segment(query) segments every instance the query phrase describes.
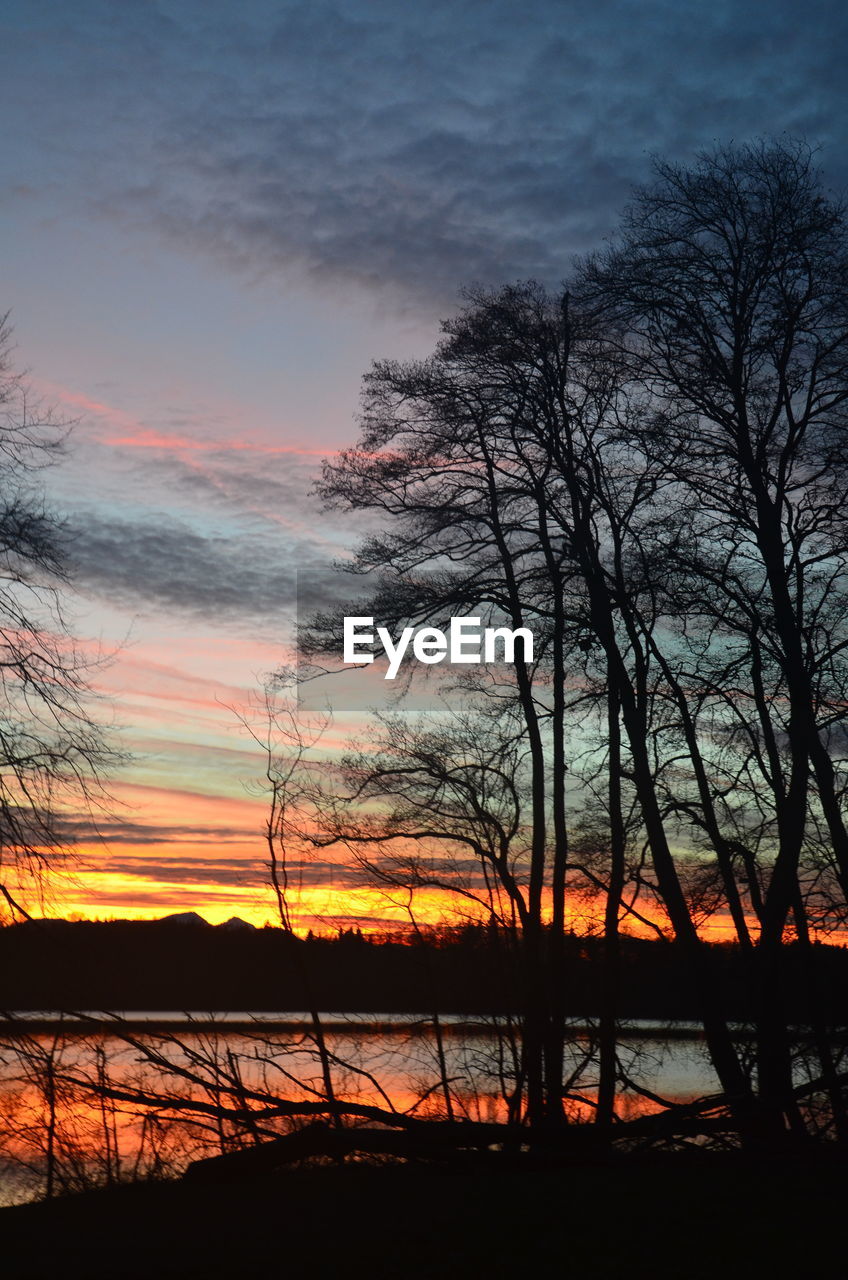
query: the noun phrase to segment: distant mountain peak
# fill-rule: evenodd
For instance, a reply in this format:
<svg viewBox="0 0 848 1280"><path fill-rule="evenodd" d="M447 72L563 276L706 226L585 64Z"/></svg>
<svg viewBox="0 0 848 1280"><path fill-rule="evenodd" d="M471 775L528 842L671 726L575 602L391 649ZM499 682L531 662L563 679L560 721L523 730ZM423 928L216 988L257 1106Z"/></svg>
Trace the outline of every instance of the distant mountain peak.
<svg viewBox="0 0 848 1280"><path fill-rule="evenodd" d="M243 930L254 931L257 927L237 916L233 916L218 926L220 929L234 931Z"/></svg>
<svg viewBox="0 0 848 1280"><path fill-rule="evenodd" d="M159 922L173 924L191 926L208 926L209 922L196 912L191 911L180 913L174 913L162 918Z"/></svg>

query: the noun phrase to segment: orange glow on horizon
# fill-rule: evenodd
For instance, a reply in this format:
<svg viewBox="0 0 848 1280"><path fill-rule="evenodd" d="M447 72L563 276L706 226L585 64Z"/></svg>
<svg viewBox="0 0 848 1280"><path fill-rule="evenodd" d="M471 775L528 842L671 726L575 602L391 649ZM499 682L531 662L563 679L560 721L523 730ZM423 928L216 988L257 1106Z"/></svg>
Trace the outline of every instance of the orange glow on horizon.
<svg viewBox="0 0 848 1280"><path fill-rule="evenodd" d="M258 927L280 925L275 895L258 840L227 846L227 856L244 863L244 872L235 879L193 878L162 874L171 854L177 867L194 858L201 870L204 856L213 857L203 840L161 846L146 867L142 855L149 850L142 844L125 846L127 858L138 858L138 870L114 869L108 856L56 884L46 914L55 918L155 920L174 913L195 912L214 925L236 916ZM289 915L296 932L304 936L309 930L322 935L334 935L340 928L360 928L365 935L473 923L487 923L488 910L439 887L416 890L410 912L407 891L350 883L350 869L339 860L337 878L325 864L317 881L307 884L308 862L290 880L287 896ZM593 900L574 899L566 917L566 929L578 936L601 936L604 904L600 896ZM735 942L735 929L729 918L717 917L699 930L706 942ZM656 932L633 917L621 921L622 935L646 939L656 938Z"/></svg>

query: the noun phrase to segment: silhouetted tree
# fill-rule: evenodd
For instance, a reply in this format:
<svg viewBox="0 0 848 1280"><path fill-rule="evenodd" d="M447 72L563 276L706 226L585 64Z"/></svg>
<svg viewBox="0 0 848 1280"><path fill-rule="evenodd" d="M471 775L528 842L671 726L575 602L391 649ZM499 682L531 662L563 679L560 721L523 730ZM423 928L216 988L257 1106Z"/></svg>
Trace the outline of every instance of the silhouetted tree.
<svg viewBox="0 0 848 1280"><path fill-rule="evenodd" d="M562 1075L561 952L568 853L565 814L565 669L580 670L579 650L591 652L622 722L629 750L628 765L652 855L658 890L697 981L713 1056L729 1097L739 1103L748 1093L726 1025L716 1010L701 958L701 947L672 853L651 745L655 708L651 649L657 615L643 569L656 495L666 481L661 466L642 451L632 425L646 410L644 393L599 327L561 299L531 284L471 295L465 312L444 326L446 335L432 360L416 365L379 364L366 379L365 431L359 448L326 467L324 493L331 500L388 513L399 530L365 545L361 565L391 565L407 589L392 584L368 609L376 614L389 600L408 617L434 617L461 604L464 613L498 609L516 626L531 623L545 636L544 660L516 668L516 700L523 713L530 771L531 845L527 917L528 987L543 994L543 1005L528 1016L544 1025L545 1097L529 1095L530 1114L557 1114ZM458 569L429 580L417 593L413 569L449 558ZM552 913L551 968L541 958L543 889ZM538 696L540 671L552 681L552 699L542 712Z"/></svg>
<svg viewBox="0 0 848 1280"><path fill-rule="evenodd" d="M75 644L65 616L64 601L70 578L62 522L47 508L39 484L39 473L56 455L68 431L33 400L22 377L12 372L11 333L6 318L0 319L0 896L13 915L25 916L32 895L41 889L43 871L55 865L72 840L72 813L102 798L98 780L106 766L118 758L105 744L102 727L91 717L91 665Z"/></svg>
<svg viewBox="0 0 848 1280"><path fill-rule="evenodd" d="M664 464L675 483L682 512L660 539L671 606L686 625L691 656L681 710L694 701L688 749L697 765L697 717L722 702L725 731L743 754L739 785L757 791L774 834L756 871L745 854L734 860L747 878L760 933L757 951L762 992L759 1064L760 1100L781 1126L784 1115L800 1127L793 1105L789 1041L781 1009L781 948L784 931L796 904L810 825L818 809L829 833L835 871L844 893L848 890L848 832L845 825L846 607L848 460L848 238L844 208L823 193L809 147L782 141L716 149L689 168L658 163L656 183L638 193L625 217L618 245L586 264L580 291L620 333L620 350L656 403L656 413L640 434L643 448ZM715 825L710 806L700 803L700 822ZM728 901L733 907L733 875L727 874Z"/></svg>
<svg viewBox="0 0 848 1280"><path fill-rule="evenodd" d="M835 875L845 888L844 792L846 493L844 402L848 393L848 282L843 211L821 193L805 147L766 144L714 152L689 169L659 164L656 183L636 195L617 247L584 265L572 289L554 297L534 283L472 293L428 362L376 364L366 380L361 444L326 466L322 491L328 502L379 512L389 529L363 546L356 568L389 572L368 610L390 622L438 620L457 610L533 627L541 641L534 665L517 664L513 688L527 746L530 841L525 931L530 970L544 986L544 1096L531 1090L530 1113L554 1115L562 1057L556 1046L559 983L543 983L542 928L549 911L552 954L561 951L569 860L567 707L581 670L606 702L610 871L607 924L612 964L621 905L623 787L634 797L651 861L652 882L698 992L708 1044L727 1099L746 1133L804 1127L792 1080L790 1039L780 991L784 931L792 921L803 940L811 907L804 872L827 858L821 835L829 833ZM758 1099L716 999L698 928L724 911L759 974ZM834 1066L819 1034L822 1067L838 1114Z"/></svg>

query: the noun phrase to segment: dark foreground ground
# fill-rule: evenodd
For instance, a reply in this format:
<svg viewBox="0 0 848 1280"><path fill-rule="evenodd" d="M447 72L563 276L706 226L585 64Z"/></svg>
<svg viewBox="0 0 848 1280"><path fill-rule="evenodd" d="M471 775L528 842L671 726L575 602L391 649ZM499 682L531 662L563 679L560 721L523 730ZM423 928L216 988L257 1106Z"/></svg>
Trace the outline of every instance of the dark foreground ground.
<svg viewBox="0 0 848 1280"><path fill-rule="evenodd" d="M839 1160L750 1161L669 1156L664 1160L573 1167L551 1171L439 1171L418 1167L349 1167L291 1171L266 1179L200 1187L177 1183L131 1187L0 1211L0 1274L9 1279L51 1277L122 1278L149 1277L348 1277L531 1277L657 1277L692 1280L744 1277L755 1280L811 1275L848 1276L848 1241L844 1228L846 1166Z"/></svg>

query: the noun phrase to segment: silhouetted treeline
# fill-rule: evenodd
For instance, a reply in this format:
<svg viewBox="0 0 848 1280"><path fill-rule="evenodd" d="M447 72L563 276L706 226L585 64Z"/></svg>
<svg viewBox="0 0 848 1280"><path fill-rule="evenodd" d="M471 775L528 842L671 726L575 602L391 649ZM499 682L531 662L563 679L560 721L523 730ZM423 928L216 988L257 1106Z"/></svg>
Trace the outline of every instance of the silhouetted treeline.
<svg viewBox="0 0 848 1280"><path fill-rule="evenodd" d="M308 980L316 1007L328 1011L499 1014L521 1011L521 975L510 937L473 927L409 944L392 940L370 940L352 930L336 938L298 939L279 929L231 930L166 922L98 922L32 921L0 929L0 1007L9 1010L301 1011L310 1005L303 983ZM694 1020L698 1016L677 945L624 937L621 1016ZM594 1018L600 1007L603 973L603 944L600 939L566 935L562 977L567 1015ZM711 944L706 947L712 982L726 1017L742 1020L752 1016L756 994L751 960L734 944ZM833 1025L842 1021L848 995L848 949L818 944L813 948L815 997ZM787 946L781 985L787 1018L803 1023L811 1011L810 972L805 969L799 947Z"/></svg>

